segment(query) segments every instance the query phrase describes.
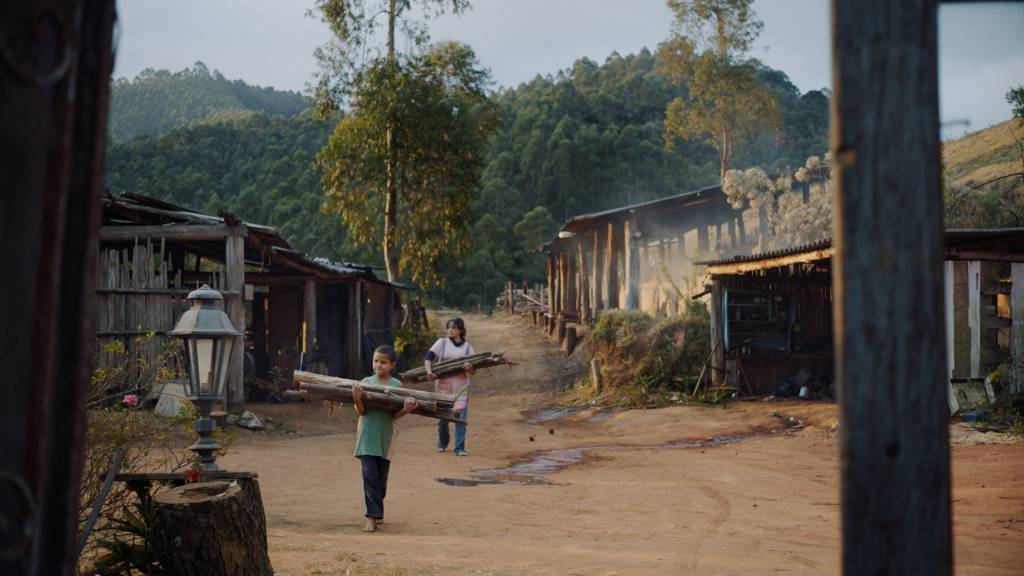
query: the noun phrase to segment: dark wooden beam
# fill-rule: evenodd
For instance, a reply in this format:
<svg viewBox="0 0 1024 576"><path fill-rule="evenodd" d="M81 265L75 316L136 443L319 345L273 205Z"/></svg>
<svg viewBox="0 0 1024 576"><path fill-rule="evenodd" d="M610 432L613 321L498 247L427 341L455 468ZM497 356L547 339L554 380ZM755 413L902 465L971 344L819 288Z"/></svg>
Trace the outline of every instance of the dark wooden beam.
<svg viewBox="0 0 1024 576"><path fill-rule="evenodd" d="M949 576L952 572L952 553L945 326L943 310L943 239L937 51L937 0L832 0L834 94L831 103L831 143L836 181L834 265L836 372L840 398L842 560L843 574L923 574Z"/></svg>
<svg viewBox="0 0 1024 576"><path fill-rule="evenodd" d="M953 248L945 248L945 259L952 261L983 261L1006 262L1024 262L1024 253L1000 252L995 252L972 250L961 250Z"/></svg>
<svg viewBox="0 0 1024 576"><path fill-rule="evenodd" d="M164 238L168 240L213 241L221 241L230 236L248 236L248 229L244 226L212 225L182 224L161 226L157 225L129 226L102 226L99 239L103 242L140 240Z"/></svg>
<svg viewBox="0 0 1024 576"><path fill-rule="evenodd" d="M0 211L0 256L5 266L5 281L0 286L4 303L0 348L5 351L4 371L0 377L0 435L4 440L0 468L0 575L69 576L76 573L79 490L86 420L85 409L94 340L92 319L102 191L109 88L113 62L112 35L115 18L115 2L4 0L0 24L0 126L0 178L4 209Z"/></svg>

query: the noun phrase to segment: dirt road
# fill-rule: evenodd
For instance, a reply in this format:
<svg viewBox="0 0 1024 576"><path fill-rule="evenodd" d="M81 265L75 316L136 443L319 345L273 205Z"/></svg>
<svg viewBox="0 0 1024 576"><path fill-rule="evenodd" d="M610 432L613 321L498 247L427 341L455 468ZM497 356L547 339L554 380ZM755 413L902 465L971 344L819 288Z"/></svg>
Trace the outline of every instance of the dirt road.
<svg viewBox="0 0 1024 576"><path fill-rule="evenodd" d="M266 511L271 558L277 575L490 574L498 575L787 574L839 574L838 464L835 405L798 402L742 402L728 408L686 407L616 412L579 412L544 421L559 389L572 384L579 370L538 333L520 324L471 315L466 318L469 338L477 350L504 350L510 359L529 360L531 365L481 371L473 380L466 459L434 451L435 421L411 415L402 420L386 503L386 521L380 534L361 534L363 506L359 463L353 456L355 417L350 407L340 407L329 417L323 406L310 404L258 405L249 408L276 421L275 432L245 433L221 462L227 467L259 472ZM980 435L957 429L953 454L955 555L958 575L1022 575L1024 569L1024 444L977 444Z"/></svg>

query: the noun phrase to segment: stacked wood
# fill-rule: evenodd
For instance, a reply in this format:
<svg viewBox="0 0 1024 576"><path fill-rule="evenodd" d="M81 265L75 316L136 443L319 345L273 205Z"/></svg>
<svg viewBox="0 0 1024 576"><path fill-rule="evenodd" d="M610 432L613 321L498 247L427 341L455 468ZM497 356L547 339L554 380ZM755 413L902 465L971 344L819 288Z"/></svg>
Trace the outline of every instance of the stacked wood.
<svg viewBox="0 0 1024 576"><path fill-rule="evenodd" d="M484 352L460 358L432 363L432 372L439 377L445 377L464 372L464 366L468 363L476 369L482 369L502 365L509 365L514 364L505 358L503 352L492 353ZM412 383L423 382L428 380L425 368L421 367L399 374L403 381Z"/></svg>
<svg viewBox="0 0 1024 576"><path fill-rule="evenodd" d="M394 412L402 410L406 398L414 398L419 406L411 413L466 425L465 420L455 415L453 411L456 396L447 395L399 387L393 387L369 384L362 382L296 370L293 374L293 382L297 383L301 392L326 400L350 404L354 403L352 387L358 384L363 390L363 403L366 407Z"/></svg>
<svg viewBox="0 0 1024 576"><path fill-rule="evenodd" d="M495 305L497 309L517 314L527 314L535 312L543 313L548 311L550 298L546 287L539 285L534 288L509 288L505 290L496 298Z"/></svg>

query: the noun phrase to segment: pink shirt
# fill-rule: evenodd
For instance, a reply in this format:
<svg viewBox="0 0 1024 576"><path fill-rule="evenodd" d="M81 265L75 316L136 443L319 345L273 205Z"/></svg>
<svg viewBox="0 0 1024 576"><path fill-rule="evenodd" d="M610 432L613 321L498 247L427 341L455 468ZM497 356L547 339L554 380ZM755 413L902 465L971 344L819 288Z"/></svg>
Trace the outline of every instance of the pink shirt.
<svg viewBox="0 0 1024 576"><path fill-rule="evenodd" d="M438 393L458 396L452 411L459 412L465 410L468 404L468 396L470 380L468 375L464 371L435 381L435 391ZM438 339L429 349L434 355L433 363L470 356L474 354L474 349L468 341L463 341L462 345L457 345L447 337Z"/></svg>

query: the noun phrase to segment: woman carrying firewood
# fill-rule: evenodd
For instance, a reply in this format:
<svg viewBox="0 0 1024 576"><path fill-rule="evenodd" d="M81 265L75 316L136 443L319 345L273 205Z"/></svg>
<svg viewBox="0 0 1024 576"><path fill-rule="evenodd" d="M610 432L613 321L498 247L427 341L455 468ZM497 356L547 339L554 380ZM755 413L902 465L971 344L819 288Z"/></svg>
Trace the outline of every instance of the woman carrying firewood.
<svg viewBox="0 0 1024 576"><path fill-rule="evenodd" d="M470 379L476 369L469 363L464 364L464 371L440 378L432 372L432 363L445 361L472 356L474 352L472 345L466 341L466 330L464 320L457 317L449 320L446 324L448 337L438 339L425 355L424 366L428 379L435 381L435 392L443 394L453 395L457 397L453 410L461 419L468 419L468 398ZM454 455L459 456L466 456L465 442L466 426L462 424L455 424L455 442ZM438 433L437 452L444 452L449 444L449 427L447 421L438 420Z"/></svg>

